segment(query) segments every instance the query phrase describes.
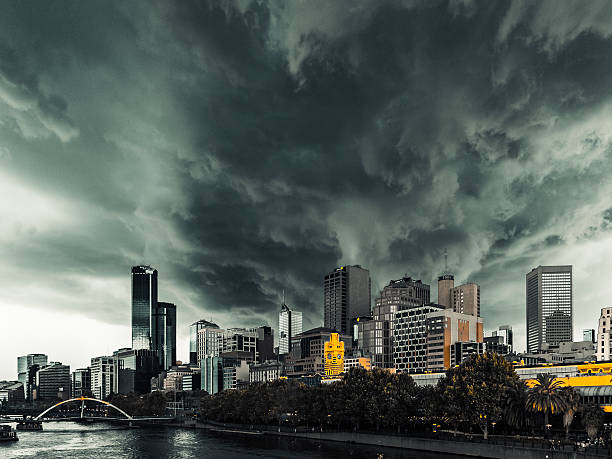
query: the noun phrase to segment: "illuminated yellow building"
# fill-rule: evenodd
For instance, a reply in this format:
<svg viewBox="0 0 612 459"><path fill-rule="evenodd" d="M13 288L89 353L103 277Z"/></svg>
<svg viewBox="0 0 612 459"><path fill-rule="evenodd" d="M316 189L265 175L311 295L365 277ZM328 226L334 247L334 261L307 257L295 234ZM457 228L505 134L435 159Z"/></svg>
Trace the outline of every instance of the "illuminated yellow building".
<svg viewBox="0 0 612 459"><path fill-rule="evenodd" d="M534 367L523 368L519 366L514 368L518 375L523 378L528 386L532 387L536 384L535 379L538 374L550 374L555 376L555 380L561 381L564 385L573 387L581 396L587 402L593 402L598 404L607 412L612 412L612 362L600 363L589 363L585 362L584 364L570 365L554 365L550 364Z"/></svg>
<svg viewBox="0 0 612 459"><path fill-rule="evenodd" d="M344 342L339 340L339 333L331 333L329 341L325 342L324 346L325 360L324 365L326 377L330 377L337 376L344 372Z"/></svg>
<svg viewBox="0 0 612 459"><path fill-rule="evenodd" d="M351 368L357 367L361 367L367 370L371 370L371 359L366 357L349 357L344 359L344 372L347 372Z"/></svg>

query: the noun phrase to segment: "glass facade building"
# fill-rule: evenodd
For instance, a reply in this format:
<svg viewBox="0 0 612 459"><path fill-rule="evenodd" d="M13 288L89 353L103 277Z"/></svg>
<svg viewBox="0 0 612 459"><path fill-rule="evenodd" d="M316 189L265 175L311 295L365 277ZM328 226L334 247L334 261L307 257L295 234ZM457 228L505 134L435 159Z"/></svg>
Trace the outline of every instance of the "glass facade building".
<svg viewBox="0 0 612 459"><path fill-rule="evenodd" d="M132 268L131 276L132 298L132 349L154 349L157 344L156 328L158 291L158 271L148 266L136 266Z"/></svg>
<svg viewBox="0 0 612 459"><path fill-rule="evenodd" d="M91 370L89 367L75 370L72 374L71 388L70 392L72 397L91 396Z"/></svg>
<svg viewBox="0 0 612 459"><path fill-rule="evenodd" d="M17 361L18 381L22 383L24 388L24 395L27 400L31 399L32 395L31 380L33 379L30 375L30 368L35 365L39 368L47 365L48 361L47 355L43 354L30 354L18 357Z"/></svg>
<svg viewBox="0 0 612 459"><path fill-rule="evenodd" d="M302 312L292 310L289 306L283 303L279 314L279 355L288 354L290 351L291 339L302 332Z"/></svg>
<svg viewBox="0 0 612 459"><path fill-rule="evenodd" d="M175 364L176 360L176 307L173 303L158 302L155 311L155 323L154 344L153 350L157 351L160 357L160 362L165 371Z"/></svg>
<svg viewBox="0 0 612 459"><path fill-rule="evenodd" d="M567 264L562 266L539 266L526 275L526 303L527 351L531 354L542 349L544 343L558 345L561 341L573 341L573 321L572 266Z"/></svg>
<svg viewBox="0 0 612 459"><path fill-rule="evenodd" d="M198 364L198 343L199 331L206 328L219 329L219 326L215 323L204 320L200 320L190 325L190 346L189 363L193 365Z"/></svg>

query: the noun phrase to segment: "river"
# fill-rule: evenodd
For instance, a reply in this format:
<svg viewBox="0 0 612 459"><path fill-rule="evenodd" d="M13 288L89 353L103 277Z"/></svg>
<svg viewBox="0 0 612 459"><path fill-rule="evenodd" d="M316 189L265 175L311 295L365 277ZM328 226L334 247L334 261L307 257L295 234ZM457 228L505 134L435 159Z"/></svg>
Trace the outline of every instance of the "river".
<svg viewBox="0 0 612 459"><path fill-rule="evenodd" d="M323 442L293 438L258 435L240 435L173 428L129 428L101 423L86 425L70 422L44 423L44 432L19 432L19 442L0 443L0 458L7 458L166 458L190 458L197 457L225 459L263 457L280 458L290 457L299 458L341 458L345 457L358 458L441 458L441 455L372 446L350 445L333 442Z"/></svg>

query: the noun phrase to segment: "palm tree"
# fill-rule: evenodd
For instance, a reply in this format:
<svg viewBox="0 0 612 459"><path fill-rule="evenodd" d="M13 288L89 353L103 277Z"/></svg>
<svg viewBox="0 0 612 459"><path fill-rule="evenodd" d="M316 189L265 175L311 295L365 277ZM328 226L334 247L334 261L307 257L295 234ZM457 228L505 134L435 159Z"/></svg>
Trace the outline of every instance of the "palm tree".
<svg viewBox="0 0 612 459"><path fill-rule="evenodd" d="M564 409L565 403L561 390L563 382L559 380L555 380L555 377L548 374L538 374L535 380L535 385L529 391L527 395L527 407L529 411L536 412L543 412L544 416L544 432L546 432L549 418L549 414L553 414Z"/></svg>
<svg viewBox="0 0 612 459"><path fill-rule="evenodd" d="M521 430L527 427L526 407L528 403L527 398L527 390L528 388L523 381L518 381L508 387L506 394L504 406L504 417L507 423L517 429Z"/></svg>
<svg viewBox="0 0 612 459"><path fill-rule="evenodd" d="M603 420L604 413L601 407L594 403L590 403L582 406L581 413L582 423L586 430L589 438L593 439L596 435L598 431L602 424Z"/></svg>
<svg viewBox="0 0 612 459"><path fill-rule="evenodd" d="M569 433L569 429L573 421L574 416L580 407L581 401L580 396L577 391L572 388L568 386L561 389L562 395L564 399L564 408L563 423L565 430L565 436L567 440Z"/></svg>

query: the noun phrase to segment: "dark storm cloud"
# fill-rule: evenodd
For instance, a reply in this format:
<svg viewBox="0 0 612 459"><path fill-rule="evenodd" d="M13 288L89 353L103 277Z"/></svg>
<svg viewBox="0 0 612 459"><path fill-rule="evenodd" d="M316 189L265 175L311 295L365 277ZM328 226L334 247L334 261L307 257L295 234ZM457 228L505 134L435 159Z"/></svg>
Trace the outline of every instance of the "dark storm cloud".
<svg viewBox="0 0 612 459"><path fill-rule="evenodd" d="M63 288L67 297L47 306L55 310L81 310L84 297L96 297L88 313L99 320L114 321L113 310L127 322L129 265L147 261L160 269L160 297L180 304L183 323L212 315L223 326L254 325L268 320L273 326L281 295L304 312L307 326L322 322L322 276L338 264L359 263L370 268L376 288L405 273L430 283L444 267L444 247L457 280L471 279L482 283L483 314L489 328L504 322L521 325L517 317L524 273L587 240L602 241L609 222L611 101L609 24L603 4L563 2L364 2L135 2L129 3L83 2L8 4L0 20L0 172L11 178L4 187L41 211L38 219L29 212L11 211L2 231L15 286L26 272L48 273L45 292ZM97 298L97 278L113 286L109 298Z"/></svg>

